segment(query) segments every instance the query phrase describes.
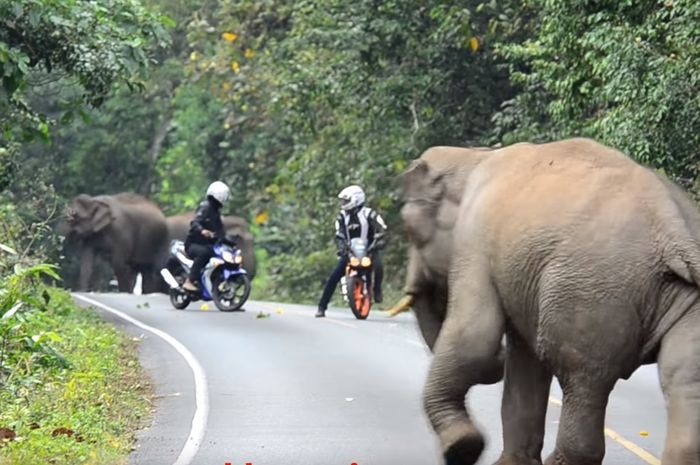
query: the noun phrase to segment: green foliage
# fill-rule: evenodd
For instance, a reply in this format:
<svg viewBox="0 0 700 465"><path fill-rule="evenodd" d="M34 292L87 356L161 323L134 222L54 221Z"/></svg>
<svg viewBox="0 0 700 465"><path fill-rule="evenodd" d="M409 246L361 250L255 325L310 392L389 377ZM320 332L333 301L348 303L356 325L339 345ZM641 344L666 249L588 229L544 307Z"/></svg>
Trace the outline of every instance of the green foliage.
<svg viewBox="0 0 700 465"><path fill-rule="evenodd" d="M34 110L31 101L55 92L64 86L72 88L62 92L58 102L64 119L69 119L85 105L100 106L116 82L123 82L130 88L138 88L149 60L149 44L166 45L167 37L164 25L168 20L147 11L138 0L112 0L97 2L86 2L70 0L0 0L0 78L2 82L0 93L0 129L5 139L11 139L19 132L26 140L38 136L48 139L50 119Z"/></svg>
<svg viewBox="0 0 700 465"><path fill-rule="evenodd" d="M134 439L134 432L148 415L148 403L134 347L125 336L90 312L78 310L67 292L40 286L34 280L40 272L54 273L50 267L36 267L18 274L1 284L5 292L0 311L0 350L0 427L12 430L17 437L0 447L0 465L15 465L31 463L79 464L124 463ZM5 312L9 295L24 294L30 288L42 297L40 302L21 300L24 305L11 315ZM26 288L30 280L33 287Z"/></svg>
<svg viewBox="0 0 700 465"><path fill-rule="evenodd" d="M53 190L34 185L36 192L18 202L12 194L0 195L0 428L10 429L17 437L0 445L0 464L50 463L70 465L81 463L124 463L134 439L133 434L148 414L146 394L133 344L122 334L92 313L77 308L68 293L48 285L60 279L56 267L44 262L57 247L50 223L57 204Z"/></svg>
<svg viewBox="0 0 700 465"><path fill-rule="evenodd" d="M187 155L171 159L184 167L194 159L212 166L237 188L236 205L246 205L248 218L264 211L271 219L261 226L257 242L271 253L268 287L271 297L314 299L336 258L331 247L337 192L349 183L361 183L367 190L371 204L385 216L395 233L386 262L391 271L402 267L395 178L420 151L433 144L483 143L489 135L488 121L503 99L510 97L507 78L488 54L489 47L482 37L488 34L489 18L477 12L479 2L446 2L431 8L419 2L347 2L326 0L298 2L218 2L218 6L201 12L190 24L191 51L186 64L191 86L202 88L219 103L209 126L197 134L208 138L205 157L199 158L200 138L185 137L188 151L181 144L168 149L168 156L180 152ZM401 281L400 273L387 273L394 281ZM170 179L161 181L170 187Z"/></svg>
<svg viewBox="0 0 700 465"><path fill-rule="evenodd" d="M589 136L620 149L646 164L663 169L690 186L697 176L700 139L700 4L694 0L615 2L537 1L540 25L536 34L519 43L503 43L503 52L511 62L512 80L523 89L499 118L506 143L528 139L550 140L575 135Z"/></svg>
<svg viewBox="0 0 700 465"><path fill-rule="evenodd" d="M55 263L58 259L58 254L62 240L54 233L54 224L60 209L60 202L53 188L37 181L17 179L12 183L17 186L22 186L26 183L32 184L32 188L27 190L28 194L20 196L23 191L0 193L0 244L10 248L14 253L9 252L0 246L0 276L5 276L13 271L17 265L26 269L48 260Z"/></svg>
<svg viewBox="0 0 700 465"><path fill-rule="evenodd" d="M7 200L16 204L37 186L54 186L36 198L66 200L75 195L135 191L153 197L168 214L194 208L210 180L221 178L234 188L227 211L253 221L262 264L254 289L257 298L315 300L334 261L332 241L337 192L349 183L359 183L367 190L370 205L378 209L388 221L392 239L384 255L389 289L401 287L405 251L399 214L397 177L414 157L430 145L486 145L549 140L576 135L591 136L667 173L687 186L697 185L700 142L700 4L691 0L619 2L528 0L442 1L304 0L143 0L144 10L132 0L112 0L112 9L133 9L135 17L111 16L107 26L123 28L104 49L117 51L128 35L140 34L136 24L146 25L142 43L127 42L158 61L147 80L138 80L140 67L130 68L131 83L142 83L139 95L122 86L98 108L84 109L85 119L62 123L63 101L82 96L80 91L48 85L61 97L49 104L26 99L58 123L49 148L36 144L0 149L0 186L9 185ZM146 10L159 10L173 18L169 48L152 49L162 37L157 15ZM40 217L31 218L21 209L26 224L41 223ZM84 2L80 8L90 12L94 2ZM35 202L45 210L51 201ZM50 3L26 0L21 5ZM52 4L75 5L65 0Z"/></svg>

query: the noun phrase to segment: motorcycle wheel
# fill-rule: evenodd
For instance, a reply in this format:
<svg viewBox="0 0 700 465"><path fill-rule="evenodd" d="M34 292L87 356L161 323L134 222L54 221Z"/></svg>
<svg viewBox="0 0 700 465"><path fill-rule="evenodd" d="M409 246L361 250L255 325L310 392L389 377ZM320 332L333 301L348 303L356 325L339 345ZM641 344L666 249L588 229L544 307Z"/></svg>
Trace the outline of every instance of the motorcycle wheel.
<svg viewBox="0 0 700 465"><path fill-rule="evenodd" d="M215 304L220 311L227 312L240 310L247 300L251 290L250 277L246 274L232 275L227 281L218 282L213 286L212 293L212 297Z"/></svg>
<svg viewBox="0 0 700 465"><path fill-rule="evenodd" d="M355 275L357 276L348 276L346 280L348 292L348 298L351 310L355 317L360 320L366 319L369 315L371 307L371 301L366 282L361 276Z"/></svg>
<svg viewBox="0 0 700 465"><path fill-rule="evenodd" d="M177 289L170 289L169 294L170 300L173 307L179 310L183 310L190 304L191 300L187 294L181 290Z"/></svg>

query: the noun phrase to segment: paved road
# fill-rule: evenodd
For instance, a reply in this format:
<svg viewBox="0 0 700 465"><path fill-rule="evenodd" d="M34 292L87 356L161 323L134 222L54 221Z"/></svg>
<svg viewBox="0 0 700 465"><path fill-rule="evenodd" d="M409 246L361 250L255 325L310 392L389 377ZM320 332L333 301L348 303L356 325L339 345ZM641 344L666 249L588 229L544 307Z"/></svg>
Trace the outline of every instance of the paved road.
<svg viewBox="0 0 700 465"><path fill-rule="evenodd" d="M333 308L326 319L313 319L314 308L295 305L254 302L246 304L247 312L225 313L201 310L198 302L185 311L172 310L165 296L141 296L117 294L89 294L84 295L175 337L197 359L207 376L209 409L203 440L191 463L195 465L352 465L440 465L438 447L421 408L420 397L430 355L422 343L413 319L408 313L388 320L379 311L364 322L355 320L348 311ZM149 332L101 310L104 316L142 340L140 356L154 383L157 396L154 424L139 434L138 446L131 458L131 465L173 465L190 433L195 407L194 379L191 368L171 345ZM608 430L606 464L631 464L658 463L665 433L665 411L654 366L640 368L630 380L619 383L612 396L607 415ZM474 415L488 435L489 444L479 463L492 464L501 450L500 403L501 385L476 387L468 400ZM561 393L555 381L548 415L545 454L552 450L556 432ZM257 318L260 312L270 317Z"/></svg>

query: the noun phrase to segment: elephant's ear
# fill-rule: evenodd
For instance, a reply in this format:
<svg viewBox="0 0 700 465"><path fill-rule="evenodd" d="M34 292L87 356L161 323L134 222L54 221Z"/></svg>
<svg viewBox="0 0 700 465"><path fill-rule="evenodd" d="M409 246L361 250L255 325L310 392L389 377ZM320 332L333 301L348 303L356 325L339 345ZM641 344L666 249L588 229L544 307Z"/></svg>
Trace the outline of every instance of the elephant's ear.
<svg viewBox="0 0 700 465"><path fill-rule="evenodd" d="M113 215L111 207L108 203L101 200L95 200L93 205L94 205L91 216L92 228L94 232L99 232L109 225L113 220Z"/></svg>
<svg viewBox="0 0 700 465"><path fill-rule="evenodd" d="M420 159L413 161L403 176L403 184L404 200L416 199L437 201L443 197L445 189L444 182L444 174L432 170L427 161Z"/></svg>
<svg viewBox="0 0 700 465"><path fill-rule="evenodd" d="M405 197L410 197L412 193L418 192L422 190L421 188L424 184L429 172L429 168L426 162L420 158L412 162L402 176L402 186ZM408 201L408 198L404 199Z"/></svg>

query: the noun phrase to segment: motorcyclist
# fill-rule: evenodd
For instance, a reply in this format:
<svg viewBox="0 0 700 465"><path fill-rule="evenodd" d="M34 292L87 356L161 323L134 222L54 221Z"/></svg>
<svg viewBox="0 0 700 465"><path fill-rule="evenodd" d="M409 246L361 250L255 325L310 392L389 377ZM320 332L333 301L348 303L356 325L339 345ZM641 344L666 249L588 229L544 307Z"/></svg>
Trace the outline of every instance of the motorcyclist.
<svg viewBox="0 0 700 465"><path fill-rule="evenodd" d="M344 274L348 261L348 247L350 239L363 238L370 244L368 248L374 262L374 300L378 303L382 303L382 293L383 267L378 253L386 244L387 225L377 211L369 207L364 206L365 200L365 194L361 187L356 185L351 185L342 190L338 196L340 200L340 210L335 223L335 239L338 250L338 262L327 281L323 293L319 302L316 317L324 317L328 304L337 285Z"/></svg>
<svg viewBox="0 0 700 465"><path fill-rule="evenodd" d="M227 185L219 180L209 184L206 194L206 198L200 203L190 224L190 229L185 241L185 249L188 256L194 260L188 277L183 285L183 289L194 292L198 290L198 283L202 270L214 254L213 247L217 240L223 239L225 235L221 214L221 209L231 193Z"/></svg>

